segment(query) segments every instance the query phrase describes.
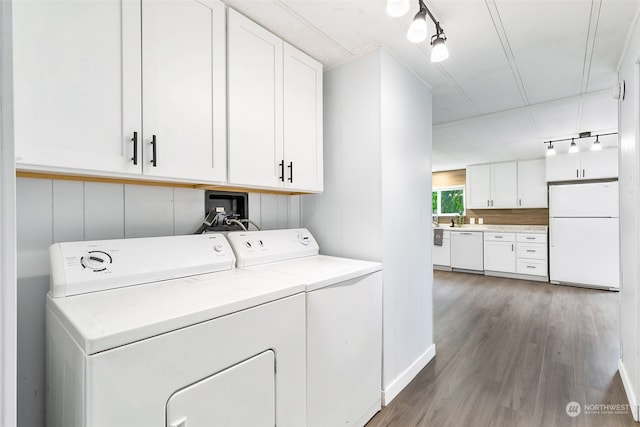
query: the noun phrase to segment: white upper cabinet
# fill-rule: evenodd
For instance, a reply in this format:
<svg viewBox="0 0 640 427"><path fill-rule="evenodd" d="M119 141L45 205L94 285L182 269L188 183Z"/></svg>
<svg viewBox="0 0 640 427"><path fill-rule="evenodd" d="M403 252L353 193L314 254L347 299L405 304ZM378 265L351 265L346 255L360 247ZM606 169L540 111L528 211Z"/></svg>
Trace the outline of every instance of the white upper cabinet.
<svg viewBox="0 0 640 427"><path fill-rule="evenodd" d="M490 208L491 198L491 166L487 164L483 165L468 166L466 169L466 188L467 208Z"/></svg>
<svg viewBox="0 0 640 427"><path fill-rule="evenodd" d="M224 4L216 0L174 0L170 1L142 1L143 127L143 174L153 176L200 181L224 182L226 178L226 44Z"/></svg>
<svg viewBox="0 0 640 427"><path fill-rule="evenodd" d="M304 191L322 191L322 65L286 43L254 22L229 9L228 14L228 49L229 183L235 185Z"/></svg>
<svg viewBox="0 0 640 427"><path fill-rule="evenodd" d="M518 187L518 202L517 206L520 208L548 208L547 185L545 175L545 159L537 159L535 160L520 161L517 163L518 175L517 183Z"/></svg>
<svg viewBox="0 0 640 427"><path fill-rule="evenodd" d="M617 148L602 149L601 151L584 151L577 153L558 154L546 157L546 179L548 182L613 178L618 178L618 157Z"/></svg>
<svg viewBox="0 0 640 427"><path fill-rule="evenodd" d="M274 187L282 186L284 177L283 134L282 120L283 108L283 43L281 39L229 8L228 13L228 81L229 100L228 104L229 124L229 183L238 185Z"/></svg>
<svg viewBox="0 0 640 427"><path fill-rule="evenodd" d="M501 208L511 208L516 206L517 196L517 169L516 162L508 162L504 163L500 163L472 166L468 166L466 171L467 195L467 207L472 209Z"/></svg>
<svg viewBox="0 0 640 427"><path fill-rule="evenodd" d="M225 17L223 4L217 0L125 1L72 1L16 1L13 8L15 129L17 167L24 169L120 176L132 174L202 182L223 182L226 177ZM155 135L156 155L154 159L152 141Z"/></svg>
<svg viewBox="0 0 640 427"><path fill-rule="evenodd" d="M133 162L134 153L133 134L141 138L140 21L140 4L129 1L19 1L13 2L13 58L15 138L17 168L36 170L75 170L124 173L141 173L140 144L138 144L137 162Z"/></svg>
<svg viewBox="0 0 640 427"><path fill-rule="evenodd" d="M284 43L284 156L288 170L285 179L285 187L291 190L323 191L323 136L322 93L323 71L322 64L289 45Z"/></svg>

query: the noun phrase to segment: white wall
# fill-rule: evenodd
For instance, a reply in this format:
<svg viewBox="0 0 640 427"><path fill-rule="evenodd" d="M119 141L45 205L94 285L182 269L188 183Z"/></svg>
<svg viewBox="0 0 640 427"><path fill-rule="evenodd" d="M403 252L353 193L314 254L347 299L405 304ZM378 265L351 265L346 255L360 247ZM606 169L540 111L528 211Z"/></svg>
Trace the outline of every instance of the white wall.
<svg viewBox="0 0 640 427"><path fill-rule="evenodd" d="M44 427L45 373L45 332L44 309L45 297L49 287L49 271L48 248L53 242L191 234L198 228L204 215L204 190L179 188L41 179L19 178L17 183L18 315L18 422L21 427ZM300 227L300 198L296 197L249 193L249 215L252 220L265 229L295 227Z"/></svg>
<svg viewBox="0 0 640 427"><path fill-rule="evenodd" d="M640 122L640 70L638 64L640 57L640 20L636 25L619 72L619 81L625 80L626 89L625 99L619 103L619 160L621 255L621 347L620 372L634 417L638 421L638 411L640 387L640 286L638 282L640 275L640 266L638 262L638 248L640 244L639 224L640 200L640 134L639 130Z"/></svg>
<svg viewBox="0 0 640 427"><path fill-rule="evenodd" d="M431 251L431 198L431 89L384 51L377 51L324 73L324 168L325 190L323 194L302 197L303 224L317 237L322 253L383 262L384 299L383 304L383 400L386 404L398 394L435 354L433 329Z"/></svg>
<svg viewBox="0 0 640 427"><path fill-rule="evenodd" d="M11 55L11 2L2 1L0 5L0 426L13 426L16 422L16 314L15 215L15 176L12 119L12 92L10 59Z"/></svg>

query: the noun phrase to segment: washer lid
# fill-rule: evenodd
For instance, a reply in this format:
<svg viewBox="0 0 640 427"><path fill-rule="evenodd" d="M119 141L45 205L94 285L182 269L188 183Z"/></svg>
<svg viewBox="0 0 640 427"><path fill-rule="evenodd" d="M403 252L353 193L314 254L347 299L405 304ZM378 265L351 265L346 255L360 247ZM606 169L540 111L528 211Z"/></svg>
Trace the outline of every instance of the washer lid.
<svg viewBox="0 0 640 427"><path fill-rule="evenodd" d="M47 307L61 322L82 349L88 354L100 352L230 314L302 292L306 288L296 277L265 278L251 272L235 269L232 270L134 286L61 298L47 297Z"/></svg>
<svg viewBox="0 0 640 427"><path fill-rule="evenodd" d="M226 239L220 234L195 235L90 241L58 243L51 245L49 249L51 269L51 295L56 298L105 290L192 275L234 269L235 257Z"/></svg>

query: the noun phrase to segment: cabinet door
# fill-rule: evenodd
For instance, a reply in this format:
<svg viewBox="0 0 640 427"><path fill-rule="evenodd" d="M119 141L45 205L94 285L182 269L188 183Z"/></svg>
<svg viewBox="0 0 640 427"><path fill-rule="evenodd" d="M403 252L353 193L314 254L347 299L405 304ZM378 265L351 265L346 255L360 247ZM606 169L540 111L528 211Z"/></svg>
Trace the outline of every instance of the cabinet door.
<svg viewBox="0 0 640 427"><path fill-rule="evenodd" d="M601 151L585 151L580 153L581 157L581 169L580 174L582 179L618 178L618 156L616 148L609 148Z"/></svg>
<svg viewBox="0 0 640 427"><path fill-rule="evenodd" d="M226 66L225 12L223 3L216 0L188 0L146 1L142 1L143 56L143 122L144 166L143 171L145 175L202 181L223 182L226 178ZM155 156L152 142L155 137Z"/></svg>
<svg viewBox="0 0 640 427"><path fill-rule="evenodd" d="M516 273L516 259L515 242L484 241L484 270L489 271Z"/></svg>
<svg viewBox="0 0 640 427"><path fill-rule="evenodd" d="M573 153L575 154L560 154L548 156L546 158L546 181L549 182L561 181L576 180L580 178L579 174L580 164L580 155Z"/></svg>
<svg viewBox="0 0 640 427"><path fill-rule="evenodd" d="M466 169L466 180L467 202L467 207L473 209L480 209L490 207L491 199L491 165L477 165L475 166L468 166Z"/></svg>
<svg viewBox="0 0 640 427"><path fill-rule="evenodd" d="M18 169L65 171L69 169L87 172L141 173L141 163L139 154L137 165L131 160L134 156L132 138L135 131L141 137L140 62L140 4L132 1L21 1L13 2L13 62L16 157Z"/></svg>
<svg viewBox="0 0 640 427"><path fill-rule="evenodd" d="M283 68L284 78L284 110L283 114L284 122L284 156L286 167L285 187L292 190L323 191L323 173L322 90L322 64L291 46L285 43Z"/></svg>
<svg viewBox="0 0 640 427"><path fill-rule="evenodd" d="M228 15L228 103L229 125L229 183L234 184L261 187L281 188L284 184L285 167L284 163L282 114L283 110L283 68L283 41L258 25L229 8Z"/></svg>
<svg viewBox="0 0 640 427"><path fill-rule="evenodd" d="M545 159L537 159L539 160L522 161L518 162L517 166L518 180L517 178L518 192L518 207L523 208L544 208L548 207L547 187L545 176Z"/></svg>
<svg viewBox="0 0 640 427"><path fill-rule="evenodd" d="M515 208L517 205L517 169L516 162L509 162L507 163L497 163L491 165L491 207L496 208Z"/></svg>

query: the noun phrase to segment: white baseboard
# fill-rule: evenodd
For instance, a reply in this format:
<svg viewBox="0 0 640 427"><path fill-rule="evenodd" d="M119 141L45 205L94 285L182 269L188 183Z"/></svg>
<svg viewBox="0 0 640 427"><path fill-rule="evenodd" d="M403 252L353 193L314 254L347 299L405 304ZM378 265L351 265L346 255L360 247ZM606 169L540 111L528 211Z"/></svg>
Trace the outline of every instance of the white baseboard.
<svg viewBox="0 0 640 427"><path fill-rule="evenodd" d="M635 396L632 385L625 368L622 359L619 359L618 368L628 400L633 418L637 423L639 420L639 410L638 403Z"/></svg>
<svg viewBox="0 0 640 427"><path fill-rule="evenodd" d="M422 355L403 372L388 386L382 390L382 405L387 406L416 376L435 356L436 352L436 347L433 343Z"/></svg>

